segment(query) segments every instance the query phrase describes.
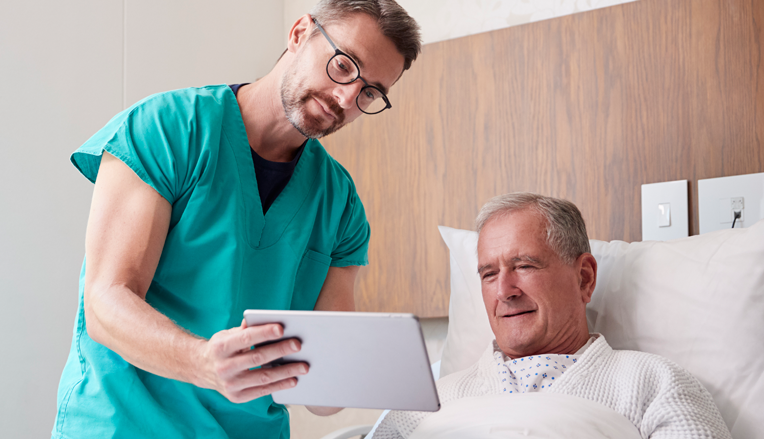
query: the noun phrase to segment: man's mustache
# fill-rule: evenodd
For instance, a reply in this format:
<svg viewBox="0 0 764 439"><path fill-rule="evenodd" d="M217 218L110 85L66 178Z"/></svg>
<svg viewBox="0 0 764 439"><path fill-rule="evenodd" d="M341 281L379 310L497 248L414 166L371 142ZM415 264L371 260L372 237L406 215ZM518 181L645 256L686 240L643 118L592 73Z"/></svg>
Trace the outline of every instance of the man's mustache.
<svg viewBox="0 0 764 439"><path fill-rule="evenodd" d="M324 93L316 91L309 90L301 99L301 103L305 103L312 98L316 98L324 103L335 116L338 123L342 123L344 120L344 109L330 96Z"/></svg>

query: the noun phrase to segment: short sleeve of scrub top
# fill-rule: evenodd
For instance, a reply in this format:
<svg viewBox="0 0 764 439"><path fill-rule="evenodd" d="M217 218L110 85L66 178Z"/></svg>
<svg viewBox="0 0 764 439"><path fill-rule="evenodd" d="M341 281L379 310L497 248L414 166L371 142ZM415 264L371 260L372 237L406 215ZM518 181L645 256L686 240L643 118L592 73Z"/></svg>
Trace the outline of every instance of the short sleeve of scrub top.
<svg viewBox="0 0 764 439"><path fill-rule="evenodd" d="M313 309L330 266L366 265L370 232L363 206L348 172L328 154L317 140L309 140L289 182L264 216L259 196L252 158L236 98L226 85L178 90L151 96L117 115L72 155L72 162L85 177L95 182L103 151L115 155L172 205L172 215L164 249L145 300L154 308L194 335L207 338L222 330L240 325L244 309ZM72 345L58 390L58 409L52 437L125 437L288 438L288 412L268 396L243 404L233 404L217 392L158 376L134 367L112 351L88 338L83 306L85 267L83 263Z"/></svg>
<svg viewBox="0 0 764 439"><path fill-rule="evenodd" d="M193 179L195 169L204 146L191 142L181 142L173 141L173 134L185 131L176 109L172 114L161 110L168 106L167 100L173 96L154 95L140 102L115 117L72 155L72 162L86 178L95 183L103 152L108 152L122 161L146 183L172 204L178 199L183 190Z"/></svg>
<svg viewBox="0 0 764 439"><path fill-rule="evenodd" d="M332 260L331 265L336 267L357 266L364 266L368 264L367 254L370 235L370 230L368 222L366 220L364 208L360 200L353 189L350 195L340 221L340 227L341 233L338 237L335 247L331 255ZM350 178L349 174L342 168L346 175L349 180Z"/></svg>

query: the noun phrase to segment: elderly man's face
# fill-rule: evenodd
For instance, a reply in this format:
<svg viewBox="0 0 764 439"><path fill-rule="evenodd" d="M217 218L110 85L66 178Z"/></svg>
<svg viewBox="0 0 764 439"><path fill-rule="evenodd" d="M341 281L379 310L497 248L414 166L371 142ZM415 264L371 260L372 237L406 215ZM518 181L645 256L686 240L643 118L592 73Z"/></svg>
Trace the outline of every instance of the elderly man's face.
<svg viewBox="0 0 764 439"><path fill-rule="evenodd" d="M588 339L588 331L586 327L585 306L590 300L596 276L596 263L589 253L584 254L571 265L565 264L546 243L546 220L534 210L527 209L516 212L495 216L485 225L480 234L478 244L478 264L483 297L490 323L498 344L504 353L514 358L545 353L563 353L578 341Z"/></svg>
<svg viewBox="0 0 764 439"><path fill-rule="evenodd" d="M308 39L309 31L314 28L308 15L296 24L296 28L302 25L306 32L295 48L296 52L294 64L282 75L281 96L287 118L306 137L319 138L332 133L354 120L362 114L356 103L356 98L364 84L361 79L349 84L337 84L330 79L326 71L327 63L335 53L328 41L319 33ZM323 25L326 32L339 49L354 58L360 69L361 76L369 83L387 92L403 71L404 57L397 50L392 41L383 35L374 19L362 12L346 17L340 22Z"/></svg>

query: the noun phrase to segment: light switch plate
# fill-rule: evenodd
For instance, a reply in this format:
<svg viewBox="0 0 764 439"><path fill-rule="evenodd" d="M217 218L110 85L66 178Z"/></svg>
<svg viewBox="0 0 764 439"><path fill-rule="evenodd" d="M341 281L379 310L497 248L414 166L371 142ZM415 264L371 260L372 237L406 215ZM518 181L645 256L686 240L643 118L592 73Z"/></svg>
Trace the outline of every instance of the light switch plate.
<svg viewBox="0 0 764 439"><path fill-rule="evenodd" d="M698 184L699 234L731 228L733 221L733 209L742 208L742 216L735 221L735 228L747 227L764 218L764 173L742 175L699 180Z"/></svg>
<svg viewBox="0 0 764 439"><path fill-rule="evenodd" d="M687 237L689 232L688 195L688 180L679 180L670 182L647 184L641 185L642 211L642 241L655 240L662 241Z"/></svg>

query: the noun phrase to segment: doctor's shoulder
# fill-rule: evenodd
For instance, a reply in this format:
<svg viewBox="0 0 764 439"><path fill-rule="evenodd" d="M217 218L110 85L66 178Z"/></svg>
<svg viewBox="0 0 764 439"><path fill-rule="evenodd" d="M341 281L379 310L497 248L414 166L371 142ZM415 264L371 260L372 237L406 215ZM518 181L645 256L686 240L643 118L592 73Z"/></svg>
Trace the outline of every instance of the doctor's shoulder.
<svg viewBox="0 0 764 439"><path fill-rule="evenodd" d="M139 101L119 113L72 154L71 161L78 170L91 181L95 181L103 152L108 152L127 164L135 173L172 203L184 190L185 182L190 182L205 167L203 162L210 161L210 157L216 157L224 136L222 132L226 119L234 109L238 110L234 96L226 96L224 86L205 87L180 89L154 94Z"/></svg>

